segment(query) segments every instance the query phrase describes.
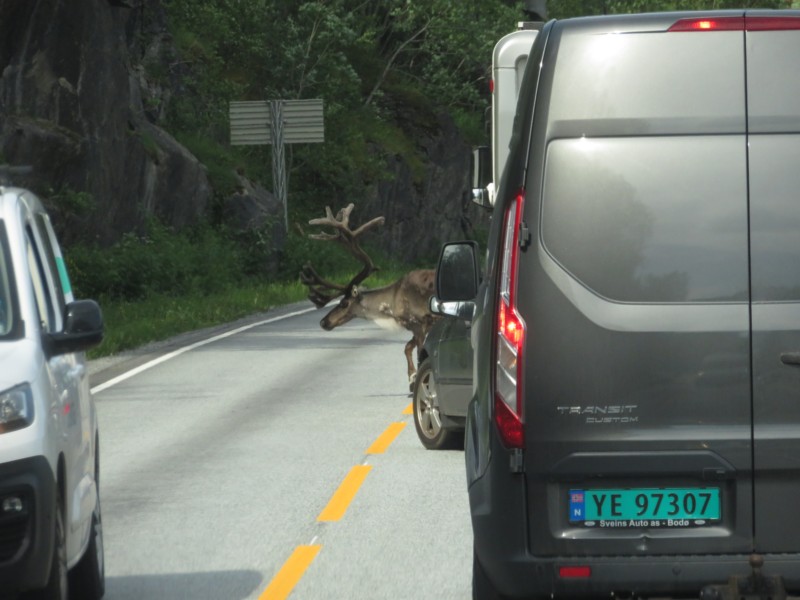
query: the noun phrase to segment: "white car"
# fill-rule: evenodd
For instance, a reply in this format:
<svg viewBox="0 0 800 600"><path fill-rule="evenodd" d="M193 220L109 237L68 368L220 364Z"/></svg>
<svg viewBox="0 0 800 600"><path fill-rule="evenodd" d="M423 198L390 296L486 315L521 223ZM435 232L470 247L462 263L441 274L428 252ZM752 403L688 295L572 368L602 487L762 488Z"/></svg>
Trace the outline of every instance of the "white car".
<svg viewBox="0 0 800 600"><path fill-rule="evenodd" d="M68 597L93 600L104 596L104 564L98 476L99 464L97 415L91 396L83 352L103 340L103 323L100 309L93 300L75 301L60 249L49 218L40 200L28 190L0 186L0 597L8 594L28 598L64 599Z"/></svg>

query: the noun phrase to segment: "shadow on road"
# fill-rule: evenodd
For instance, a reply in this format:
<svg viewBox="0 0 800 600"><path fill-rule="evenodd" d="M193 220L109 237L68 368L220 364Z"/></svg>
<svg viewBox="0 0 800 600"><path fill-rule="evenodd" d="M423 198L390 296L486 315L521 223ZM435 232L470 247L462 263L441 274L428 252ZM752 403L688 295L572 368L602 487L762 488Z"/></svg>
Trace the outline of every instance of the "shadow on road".
<svg viewBox="0 0 800 600"><path fill-rule="evenodd" d="M255 571L216 571L212 572L164 574L150 574L110 577L106 577L106 592L103 600L218 600L222 598L229 600L243 600L249 597L255 597L254 591L259 590L262 583L262 575Z"/></svg>

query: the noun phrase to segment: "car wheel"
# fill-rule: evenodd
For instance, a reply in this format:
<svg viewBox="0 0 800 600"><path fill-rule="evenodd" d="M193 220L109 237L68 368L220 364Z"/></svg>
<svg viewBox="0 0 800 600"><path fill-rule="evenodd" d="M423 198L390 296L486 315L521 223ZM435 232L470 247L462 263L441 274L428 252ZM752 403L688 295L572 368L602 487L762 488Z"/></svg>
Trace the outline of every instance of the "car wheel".
<svg viewBox="0 0 800 600"><path fill-rule="evenodd" d="M54 539L50 573L45 588L31 592L22 597L26 600L68 600L68 579L66 545L66 536L63 513L63 500L58 493L54 513Z"/></svg>
<svg viewBox="0 0 800 600"><path fill-rule="evenodd" d="M430 359L425 359L419 367L413 388L413 412L415 425L419 439L427 449L442 449L454 447L457 443L459 437L458 432L452 432L442 427L441 417L436 385Z"/></svg>
<svg viewBox="0 0 800 600"><path fill-rule="evenodd" d="M97 463L95 476L96 488L96 503L92 519L89 543L83 556L70 572L70 591L73 597L88 600L98 600L103 597L105 589L104 566L104 552L102 518L99 489L99 462Z"/></svg>

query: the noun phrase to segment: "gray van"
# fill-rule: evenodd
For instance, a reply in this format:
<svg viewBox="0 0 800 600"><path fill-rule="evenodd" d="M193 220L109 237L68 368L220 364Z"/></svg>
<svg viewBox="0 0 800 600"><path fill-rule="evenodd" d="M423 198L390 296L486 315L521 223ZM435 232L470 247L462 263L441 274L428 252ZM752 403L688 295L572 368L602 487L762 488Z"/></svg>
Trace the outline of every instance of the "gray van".
<svg viewBox="0 0 800 600"><path fill-rule="evenodd" d="M800 11L729 11L612 16L548 22L534 40L522 84L507 164L498 185L483 284L465 293L455 270L468 282L478 280L475 245L457 243L445 246L438 270L438 301L473 300L474 385L466 423L465 455L474 537L474 598L701 595L707 598L754 596L780 598L784 591L800 594L800 514L793 510L800 497Z"/></svg>

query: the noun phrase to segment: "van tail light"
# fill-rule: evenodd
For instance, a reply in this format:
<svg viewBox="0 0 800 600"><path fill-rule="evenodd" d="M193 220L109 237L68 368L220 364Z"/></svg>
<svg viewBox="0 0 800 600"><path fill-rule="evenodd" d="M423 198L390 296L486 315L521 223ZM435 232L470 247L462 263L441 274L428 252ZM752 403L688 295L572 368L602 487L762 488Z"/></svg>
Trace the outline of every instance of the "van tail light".
<svg viewBox="0 0 800 600"><path fill-rule="evenodd" d="M591 566L560 566L558 569L560 578L566 579L591 578Z"/></svg>
<svg viewBox="0 0 800 600"><path fill-rule="evenodd" d="M718 18L694 18L682 19L673 24L668 31L673 32L712 31L743 31L745 26L745 21L744 17L720 17Z"/></svg>
<svg viewBox="0 0 800 600"><path fill-rule="evenodd" d="M496 361L494 375L495 405L494 410L495 422L503 442L509 448L524 448L524 435L522 415L522 352L525 344L526 326L516 308L516 293L518 274L519 246L519 236L524 198L523 189L507 208L504 216L500 281L499 282L494 345L494 354Z"/></svg>
<svg viewBox="0 0 800 600"><path fill-rule="evenodd" d="M740 17L696 18L681 19L675 22L667 31L671 32L730 31L777 31L800 30L800 17L792 16L783 16L755 17L745 16Z"/></svg>

